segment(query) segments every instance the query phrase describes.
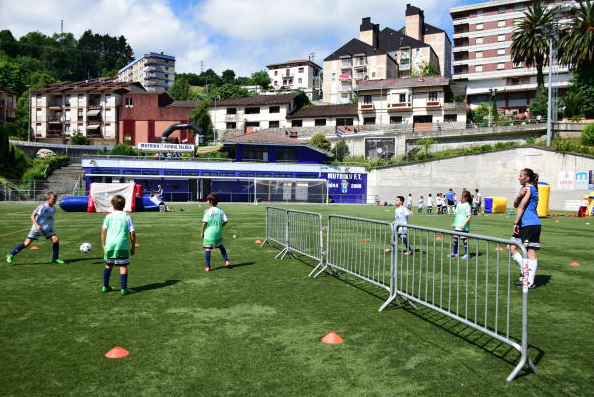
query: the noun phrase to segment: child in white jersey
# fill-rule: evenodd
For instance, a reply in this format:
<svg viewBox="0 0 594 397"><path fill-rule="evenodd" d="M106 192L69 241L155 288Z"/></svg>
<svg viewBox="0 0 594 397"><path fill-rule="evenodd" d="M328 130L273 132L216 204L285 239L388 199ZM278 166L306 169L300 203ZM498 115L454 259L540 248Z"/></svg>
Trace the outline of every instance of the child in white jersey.
<svg viewBox="0 0 594 397"><path fill-rule="evenodd" d="M427 205L427 214L431 214L432 213L433 205L433 201L432 194L430 193L428 194Z"/></svg>
<svg viewBox="0 0 594 397"><path fill-rule="evenodd" d="M404 196L397 196L395 203L396 208L395 211L395 224L400 225L408 225L408 216L415 214L403 205L405 201ZM414 252L411 248L409 244L408 237L408 228L404 226L399 226L397 231L398 235L403 241L405 249L404 255L409 255Z"/></svg>
<svg viewBox="0 0 594 397"><path fill-rule="evenodd" d="M422 213L424 206L424 200L423 196L420 196L418 203L418 214L422 214Z"/></svg>

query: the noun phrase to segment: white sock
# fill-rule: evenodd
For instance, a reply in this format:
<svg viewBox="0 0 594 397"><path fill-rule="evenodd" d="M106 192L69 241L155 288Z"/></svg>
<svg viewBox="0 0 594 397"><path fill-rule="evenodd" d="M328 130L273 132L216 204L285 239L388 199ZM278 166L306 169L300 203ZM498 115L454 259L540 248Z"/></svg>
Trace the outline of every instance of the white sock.
<svg viewBox="0 0 594 397"><path fill-rule="evenodd" d="M512 257L514 260L518 265L520 267L520 271L523 272L523 259L521 254L517 252L515 253L514 253Z"/></svg>
<svg viewBox="0 0 594 397"><path fill-rule="evenodd" d="M528 278L529 284L531 287L534 283L534 280L536 275L537 267L538 267L536 258L535 260L530 260L528 261L529 271L529 276Z"/></svg>

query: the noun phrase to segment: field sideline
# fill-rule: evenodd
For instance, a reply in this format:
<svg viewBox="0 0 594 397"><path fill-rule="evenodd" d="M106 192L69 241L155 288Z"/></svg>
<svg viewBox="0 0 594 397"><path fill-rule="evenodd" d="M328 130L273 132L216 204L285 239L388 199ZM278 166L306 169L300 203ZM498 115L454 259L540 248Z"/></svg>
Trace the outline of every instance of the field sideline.
<svg viewBox="0 0 594 397"><path fill-rule="evenodd" d="M117 292L101 294L102 272L100 230L104 214L68 213L58 210L55 229L61 240L61 257L68 262L64 265L50 265L51 242L39 241L40 251L23 250L12 267L4 261L4 255L25 238L30 226L29 216L36 204L2 204L0 210L0 396L431 396L594 396L594 220L561 217L544 219L537 281L544 285L530 292L530 353L540 371L538 375L526 372L513 382L504 381L517 361L517 354L500 355L501 348L495 343L476 340L466 328L423 309L389 307L382 313L376 311L387 295L383 290L349 277L338 278L326 275L314 279L306 277L316 263L305 258L274 260L278 250L269 245L260 248L253 240L265 238L265 205L222 205L231 220L225 231L225 244L235 268L225 270L219 251L213 251L213 271L206 275L199 231L204 205L190 204L173 205L174 213L133 213L139 246L130 266L129 286L134 292L124 298ZM394 207L298 205L295 209L392 221ZM505 214L473 217L472 233L509 238L514 220ZM414 224L449 229L453 216L415 215L409 221ZM114 345L130 350L130 355L114 361L103 356ZM336 331L346 342L340 345L325 345L319 339L330 331ZM93 251L85 255L77 249L82 242L93 243ZM117 271L112 274L112 285L119 287ZM568 265L576 260L580 267Z"/></svg>

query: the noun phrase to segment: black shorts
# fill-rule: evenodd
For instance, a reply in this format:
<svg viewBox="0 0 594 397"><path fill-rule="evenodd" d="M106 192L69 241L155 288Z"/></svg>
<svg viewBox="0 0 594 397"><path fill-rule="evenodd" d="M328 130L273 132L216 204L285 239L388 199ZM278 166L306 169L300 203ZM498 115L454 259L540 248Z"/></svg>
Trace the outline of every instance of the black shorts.
<svg viewBox="0 0 594 397"><path fill-rule="evenodd" d="M532 249L536 250L540 249L540 241L541 225L532 225L528 226L520 227L520 230L518 234L514 234L511 240L515 241L522 245L527 249Z"/></svg>
<svg viewBox="0 0 594 397"><path fill-rule="evenodd" d="M447 204L448 206L452 206L454 205L454 201L452 200L447 200Z"/></svg>

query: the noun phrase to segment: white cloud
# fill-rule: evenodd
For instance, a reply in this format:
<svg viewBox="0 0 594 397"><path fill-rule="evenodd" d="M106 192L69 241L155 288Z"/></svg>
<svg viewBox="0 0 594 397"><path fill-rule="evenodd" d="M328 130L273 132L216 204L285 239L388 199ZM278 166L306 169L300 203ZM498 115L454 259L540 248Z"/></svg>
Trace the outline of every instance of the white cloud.
<svg viewBox="0 0 594 397"><path fill-rule="evenodd" d="M204 60L204 67L220 72L226 69L234 69L237 75L248 75L254 71L265 69L266 64L307 57L309 53L316 52L315 61L321 65L324 58L352 38L357 38L362 17L371 17L371 22L397 29L403 26L405 2L377 0L202 0L196 3L166 0L1 0L0 5L0 27L10 29L16 38L36 29L49 35L60 30L60 21L64 20L64 29L78 37L86 30L114 36L124 35L138 56L151 51L174 55L177 60L176 68L180 72L200 72L200 62ZM422 0L412 3L425 11L426 21L442 28L451 26L448 9L463 0Z"/></svg>

